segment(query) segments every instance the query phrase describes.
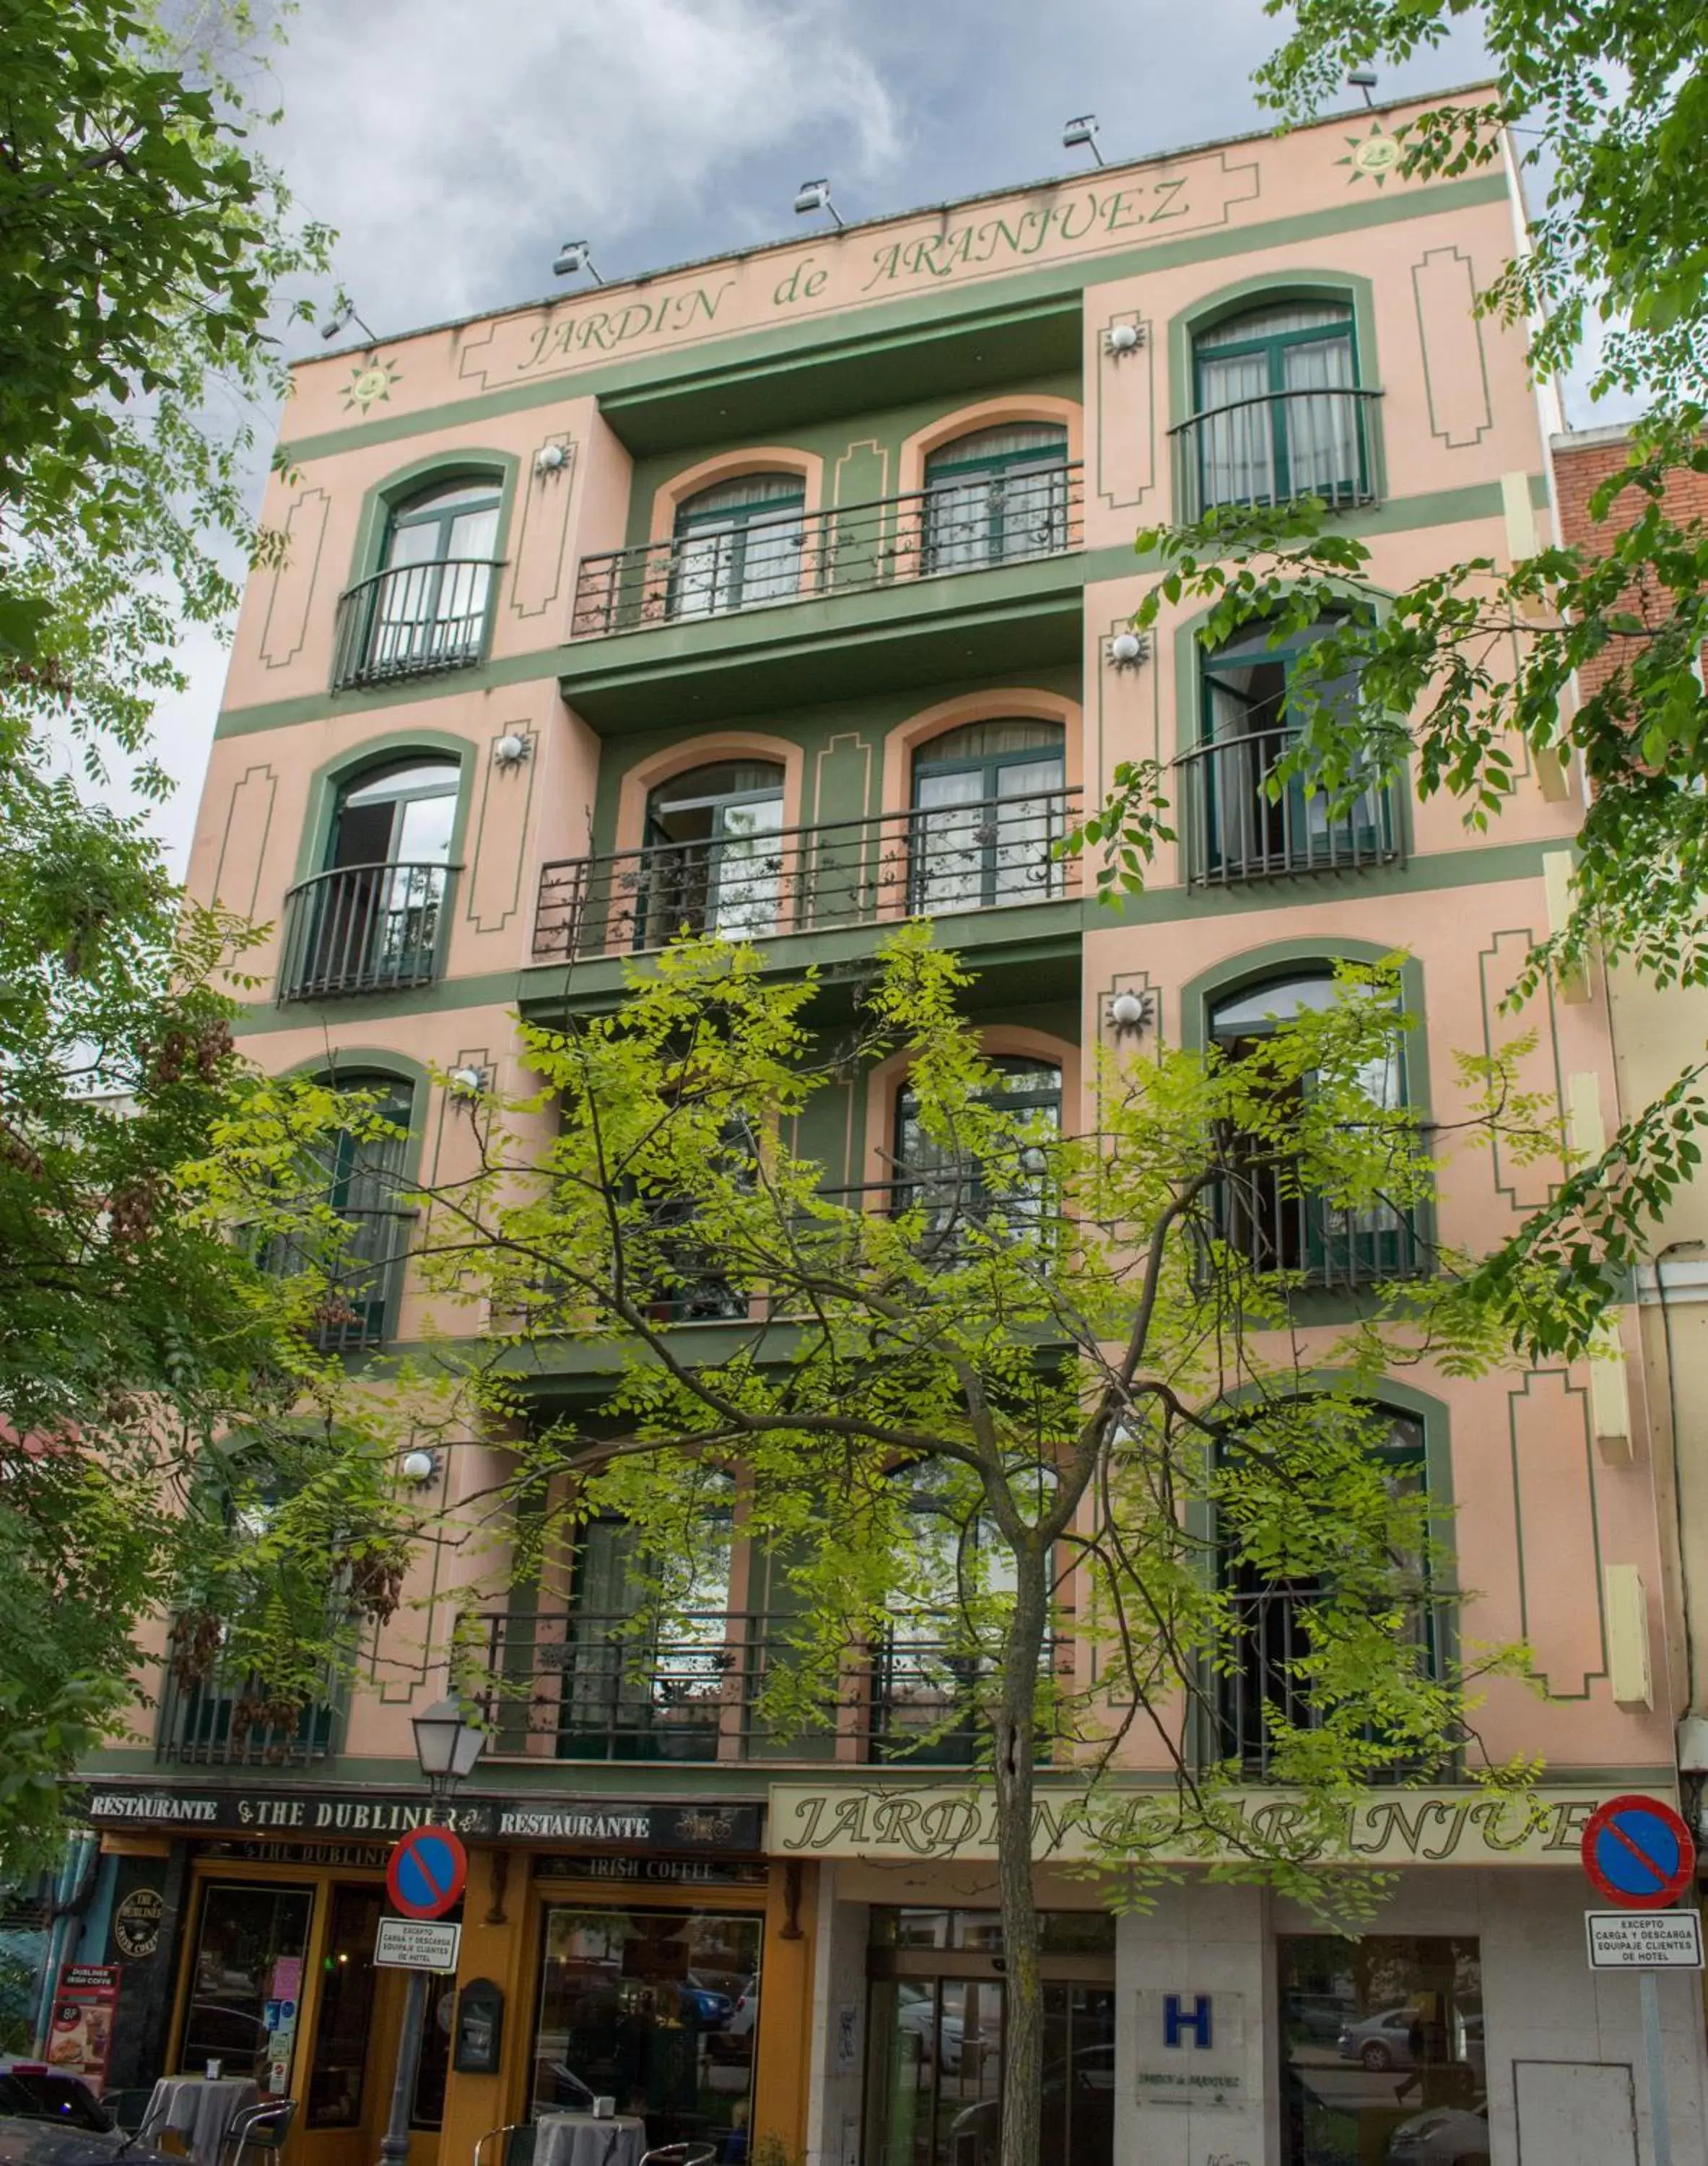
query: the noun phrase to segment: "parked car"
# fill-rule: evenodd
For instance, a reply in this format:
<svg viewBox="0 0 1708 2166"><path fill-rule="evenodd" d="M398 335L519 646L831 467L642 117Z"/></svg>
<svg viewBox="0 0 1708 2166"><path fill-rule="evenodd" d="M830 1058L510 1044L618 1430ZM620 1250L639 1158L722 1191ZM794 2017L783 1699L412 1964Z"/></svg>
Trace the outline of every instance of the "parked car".
<svg viewBox="0 0 1708 2166"><path fill-rule="evenodd" d="M0 2166L105 2166L120 2155L143 2166L156 2166L163 2154L136 2145L82 2079L32 2059L0 2058Z"/></svg>
<svg viewBox="0 0 1708 2166"><path fill-rule="evenodd" d="M1374 2072L1414 2066L1411 2037L1418 2020L1416 2011L1409 2006L1384 2011L1342 2026L1336 2047L1341 2059L1358 2061L1367 2069Z"/></svg>
<svg viewBox="0 0 1708 2166"><path fill-rule="evenodd" d="M1411 2117L1394 2131L1388 2145L1385 2166L1486 2166L1490 2156L1487 2103L1471 2109L1437 2107Z"/></svg>

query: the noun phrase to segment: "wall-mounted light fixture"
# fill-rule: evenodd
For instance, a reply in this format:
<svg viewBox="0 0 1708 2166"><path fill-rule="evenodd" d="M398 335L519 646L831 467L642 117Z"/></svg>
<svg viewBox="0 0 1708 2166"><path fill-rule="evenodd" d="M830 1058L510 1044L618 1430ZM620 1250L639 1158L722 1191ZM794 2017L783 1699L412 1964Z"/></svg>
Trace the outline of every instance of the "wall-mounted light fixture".
<svg viewBox="0 0 1708 2166"><path fill-rule="evenodd" d="M553 274L560 277L573 277L585 272L595 286L603 286L604 281L591 262L589 241L584 240L567 240L562 244L552 266Z"/></svg>
<svg viewBox="0 0 1708 2166"><path fill-rule="evenodd" d="M438 1472L438 1460L436 1453L424 1447L415 1447L404 1453L401 1461L401 1471L405 1480L418 1487L424 1486L433 1481Z"/></svg>
<svg viewBox="0 0 1708 2166"><path fill-rule="evenodd" d="M1098 146L1099 124L1095 115L1088 114L1068 120L1064 125L1062 140L1064 149L1089 148L1099 166L1103 167L1105 162Z"/></svg>
<svg viewBox="0 0 1708 2166"><path fill-rule="evenodd" d="M1107 654L1110 663L1119 670L1135 668L1149 658L1150 642L1147 636L1127 627L1114 634L1107 642Z"/></svg>
<svg viewBox="0 0 1708 2166"><path fill-rule="evenodd" d="M493 763L501 769L507 769L516 768L526 762L531 755L532 743L530 738L518 732L511 732L500 737L493 747Z"/></svg>
<svg viewBox="0 0 1708 2166"><path fill-rule="evenodd" d="M561 443L551 442L542 446L535 454L534 466L536 474L544 477L559 473L567 465L568 450Z"/></svg>
<svg viewBox="0 0 1708 2166"><path fill-rule="evenodd" d="M798 191L793 207L797 214L810 214L822 211L829 214L839 230L844 227L844 222L831 201L830 185L827 177L802 182Z"/></svg>
<svg viewBox="0 0 1708 2166"><path fill-rule="evenodd" d="M1142 325L1135 322L1121 322L1110 326L1104 334L1105 350L1113 357L1119 358L1138 351L1145 345L1145 330Z"/></svg>
<svg viewBox="0 0 1708 2166"><path fill-rule="evenodd" d="M1142 1033L1150 1019L1150 1004L1147 995L1127 987L1115 993L1110 1001L1108 1013L1117 1037L1136 1037Z"/></svg>
<svg viewBox="0 0 1708 2166"><path fill-rule="evenodd" d="M478 1096L484 1088L486 1080L484 1071L478 1067L471 1065L458 1067L450 1071L447 1079L448 1086L456 1096L471 1098Z"/></svg>

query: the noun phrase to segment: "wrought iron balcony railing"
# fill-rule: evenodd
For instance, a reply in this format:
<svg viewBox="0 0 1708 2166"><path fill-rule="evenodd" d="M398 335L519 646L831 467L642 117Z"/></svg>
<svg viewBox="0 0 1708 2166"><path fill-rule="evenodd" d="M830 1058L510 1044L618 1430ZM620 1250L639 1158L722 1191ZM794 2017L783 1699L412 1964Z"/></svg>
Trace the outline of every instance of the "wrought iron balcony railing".
<svg viewBox="0 0 1708 2166"><path fill-rule="evenodd" d="M577 1612L512 1613L463 1620L468 1689L482 1707L493 1755L561 1760L704 1762L752 1757L823 1759L833 1752L858 1761L915 1759L923 1764L970 1764L981 1735L973 1698L982 1664L941 1641L902 1632L869 1654L851 1650L827 1726L793 1741L774 1735L763 1723L756 1702L788 1620L764 1614L707 1609L674 1614L663 1633L638 1629L632 1615Z"/></svg>
<svg viewBox="0 0 1708 2166"><path fill-rule="evenodd" d="M656 949L685 931L745 940L893 922L913 915L940 917L1061 900L1070 892L1076 869L1057 856L1056 847L1078 819L1078 790L1062 790L702 842L678 843L546 864L540 875L533 948L535 962L567 961Z"/></svg>
<svg viewBox="0 0 1708 2166"><path fill-rule="evenodd" d="M482 658L498 560L448 558L393 567L376 573L345 592L338 601L331 688L337 690L477 665Z"/></svg>
<svg viewBox="0 0 1708 2166"><path fill-rule="evenodd" d="M1284 1731L1311 1728L1315 1721L1309 1677L1295 1667L1310 1656L1311 1615L1321 1596L1312 1585L1283 1585L1238 1591L1231 1598L1238 1634L1238 1660L1215 1683L1211 1756L1236 1763L1244 1777L1261 1780L1268 1778ZM1436 1672L1446 1603L1421 1598L1410 1608L1409 1629L1430 1675ZM1397 1751L1387 1778L1400 1780L1417 1770Z"/></svg>
<svg viewBox="0 0 1708 2166"><path fill-rule="evenodd" d="M338 868L314 875L287 891L283 942L276 997L282 1003L414 987L432 983L440 973L440 941L456 867L437 863L391 862Z"/></svg>
<svg viewBox="0 0 1708 2166"><path fill-rule="evenodd" d="M1384 1202L1352 1209L1333 1206L1302 1187L1295 1165L1254 1149L1248 1164L1223 1179L1214 1199L1216 1234L1255 1271L1297 1273L1307 1286L1344 1293L1386 1281L1418 1276L1426 1257L1413 1212Z"/></svg>
<svg viewBox="0 0 1708 2166"><path fill-rule="evenodd" d="M1083 469L1077 463L1021 471L812 513L790 512L730 531L684 534L582 559L578 572L571 637L594 637L816 598L868 590L927 578L1054 557L1079 547L1083 540Z"/></svg>
<svg viewBox="0 0 1708 2166"><path fill-rule="evenodd" d="M326 1271L326 1293L312 1325L314 1342L324 1352L356 1353L381 1346L393 1334L403 1272L417 1212L410 1208L340 1206L338 1212L349 1230L342 1246L330 1257L306 1244L282 1237L270 1243L261 1260L262 1269L282 1277L319 1265Z"/></svg>
<svg viewBox="0 0 1708 2166"><path fill-rule="evenodd" d="M1198 747L1176 762L1181 777L1186 878L1192 886L1222 885L1292 874L1348 871L1396 861L1401 854L1391 792L1372 786L1343 810L1332 811L1323 795L1306 795L1301 781L1288 780L1270 794L1270 779L1297 734L1285 728L1260 732Z"/></svg>
<svg viewBox="0 0 1708 2166"><path fill-rule="evenodd" d="M169 1661L161 1689L156 1752L160 1762L206 1766L289 1766L306 1764L325 1758L333 1749L340 1681L329 1662L307 1705L277 1702L262 1679L254 1675L229 1676L217 1662L205 1678L187 1683Z"/></svg>
<svg viewBox="0 0 1708 2166"><path fill-rule="evenodd" d="M1336 510L1381 501L1385 493L1379 391L1350 387L1274 391L1227 404L1192 416L1173 428L1176 518L1188 524L1214 508L1263 508L1313 494Z"/></svg>

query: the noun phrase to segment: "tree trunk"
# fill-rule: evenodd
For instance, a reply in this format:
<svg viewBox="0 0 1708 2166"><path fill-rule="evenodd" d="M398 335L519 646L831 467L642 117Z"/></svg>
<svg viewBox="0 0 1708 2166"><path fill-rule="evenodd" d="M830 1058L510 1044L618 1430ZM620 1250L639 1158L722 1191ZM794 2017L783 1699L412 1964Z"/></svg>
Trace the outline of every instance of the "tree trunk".
<svg viewBox="0 0 1708 2166"><path fill-rule="evenodd" d="M1042 2013L1040 1965L1041 1927L1032 1878L1032 1830L1036 1723L1034 1692L1045 1646L1047 1600L1046 1555L1027 1546L1015 1551L1016 1582L1014 1607L1004 1647L1000 1694L993 1713L998 1869L1004 1957L1006 2052L1003 2076L999 2166L1040 2166L1042 2068Z"/></svg>

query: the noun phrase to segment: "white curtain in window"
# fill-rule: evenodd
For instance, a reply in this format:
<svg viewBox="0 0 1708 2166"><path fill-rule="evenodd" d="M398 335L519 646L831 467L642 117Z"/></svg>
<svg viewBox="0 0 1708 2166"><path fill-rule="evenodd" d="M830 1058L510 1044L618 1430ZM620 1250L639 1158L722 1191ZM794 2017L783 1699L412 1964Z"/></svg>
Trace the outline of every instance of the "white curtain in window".
<svg viewBox="0 0 1708 2166"><path fill-rule="evenodd" d="M1288 392L1305 394L1285 400L1289 484L1294 494L1315 493L1332 500L1354 493L1359 473L1355 399L1348 395L1353 381L1350 342L1342 337L1290 346L1284 350L1284 382Z"/></svg>
<svg viewBox="0 0 1708 2166"><path fill-rule="evenodd" d="M1214 747L1210 842L1213 860L1226 871L1253 865L1263 856L1264 818L1267 804L1261 793L1261 784L1279 741L1272 734L1252 736L1253 715L1247 700L1233 687L1212 676L1209 681L1210 739Z"/></svg>
<svg viewBox="0 0 1708 2166"><path fill-rule="evenodd" d="M1008 765L997 770L998 803L993 809L996 826L994 903L1004 904L1052 898L1061 893L1063 867L1053 857L1053 847L1062 831L1062 762L1058 755Z"/></svg>
<svg viewBox="0 0 1708 2166"><path fill-rule="evenodd" d="M1199 399L1204 417L1196 425L1203 506L1273 500L1275 491L1267 355L1257 353L1220 358L1204 357L1199 362Z"/></svg>
<svg viewBox="0 0 1708 2166"><path fill-rule="evenodd" d="M914 907L918 915L931 916L981 907L983 895L985 830L990 810L982 803L986 778L978 770L920 777L913 833L915 892Z"/></svg>
<svg viewBox="0 0 1708 2166"><path fill-rule="evenodd" d="M778 837L782 827L783 806L780 797L719 808L719 837L714 846L711 887L707 913L707 930L730 939L763 938L778 931L782 861Z"/></svg>

